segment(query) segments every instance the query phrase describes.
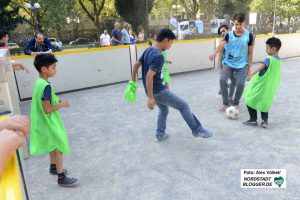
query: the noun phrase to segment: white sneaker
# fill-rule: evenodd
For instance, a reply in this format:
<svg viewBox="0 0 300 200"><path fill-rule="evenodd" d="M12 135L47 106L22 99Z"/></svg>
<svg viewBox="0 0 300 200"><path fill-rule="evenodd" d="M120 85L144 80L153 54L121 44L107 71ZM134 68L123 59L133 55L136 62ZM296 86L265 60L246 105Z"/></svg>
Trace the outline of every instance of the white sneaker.
<svg viewBox="0 0 300 200"><path fill-rule="evenodd" d="M164 134L164 135L158 138L158 137L155 138L155 142L159 143L163 141L169 137L169 135L168 134Z"/></svg>

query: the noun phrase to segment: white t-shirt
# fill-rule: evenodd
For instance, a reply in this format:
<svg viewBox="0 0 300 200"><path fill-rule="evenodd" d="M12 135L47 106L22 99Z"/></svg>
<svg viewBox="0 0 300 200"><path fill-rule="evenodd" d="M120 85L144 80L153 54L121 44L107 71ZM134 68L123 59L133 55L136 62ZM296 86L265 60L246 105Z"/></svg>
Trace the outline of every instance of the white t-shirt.
<svg viewBox="0 0 300 200"><path fill-rule="evenodd" d="M106 34L101 34L100 38L100 42L102 38L102 40L101 45L104 46L110 46L110 35L108 34L104 35Z"/></svg>

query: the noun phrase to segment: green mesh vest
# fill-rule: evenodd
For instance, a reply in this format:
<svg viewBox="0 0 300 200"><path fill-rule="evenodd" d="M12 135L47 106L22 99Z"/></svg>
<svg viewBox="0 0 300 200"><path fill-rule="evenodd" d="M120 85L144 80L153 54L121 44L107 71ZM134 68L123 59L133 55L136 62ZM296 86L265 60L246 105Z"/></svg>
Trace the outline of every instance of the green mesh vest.
<svg viewBox="0 0 300 200"><path fill-rule="evenodd" d="M161 52L164 58L163 72L162 74L163 84L169 84L171 81L170 72L169 74L167 59L167 55L166 51L163 51Z"/></svg>
<svg viewBox="0 0 300 200"><path fill-rule="evenodd" d="M268 69L263 76L259 76L259 74L254 75L244 91L243 96L245 100L245 102L248 106L261 112L268 112L271 106L276 92L280 82L280 75L281 61L277 59L272 56L267 57L271 60L270 61Z"/></svg>
<svg viewBox="0 0 300 200"><path fill-rule="evenodd" d="M46 114L43 108L42 97L46 86L50 84L45 80L41 78L38 78L35 85L33 92L31 107L31 120L30 143L30 153L34 155L44 154L49 153L56 149L65 154L69 152L69 147L68 138L60 115L59 110ZM59 99L56 95L52 87L51 88L51 105L56 105L59 103Z"/></svg>

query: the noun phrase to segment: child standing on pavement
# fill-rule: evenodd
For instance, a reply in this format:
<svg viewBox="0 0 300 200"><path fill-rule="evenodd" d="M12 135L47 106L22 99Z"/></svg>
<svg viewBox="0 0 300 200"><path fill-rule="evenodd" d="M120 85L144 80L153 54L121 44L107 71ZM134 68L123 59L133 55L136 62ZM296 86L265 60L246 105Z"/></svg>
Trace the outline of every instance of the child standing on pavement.
<svg viewBox="0 0 300 200"><path fill-rule="evenodd" d="M49 82L49 78L54 77L56 73L56 66L57 60L53 54L42 54L36 56L34 62L35 67L39 73L39 76L36 81L32 96L31 111L31 121L30 144L30 153L33 155L50 154L50 173L54 175L58 175L57 183L61 186L72 186L77 182L77 178L70 178L66 176L67 170L63 170L63 159L62 154L66 154L69 153L69 147L68 138L60 114L59 109L65 107L69 107L69 102L65 100L60 100L56 95L53 88Z"/></svg>

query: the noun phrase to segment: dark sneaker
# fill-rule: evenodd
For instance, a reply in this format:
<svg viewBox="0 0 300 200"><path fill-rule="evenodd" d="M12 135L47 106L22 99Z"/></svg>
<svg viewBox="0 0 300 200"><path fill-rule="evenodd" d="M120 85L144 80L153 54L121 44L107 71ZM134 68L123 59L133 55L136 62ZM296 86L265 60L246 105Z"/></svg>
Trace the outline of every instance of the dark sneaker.
<svg viewBox="0 0 300 200"><path fill-rule="evenodd" d="M243 124L250 126L257 126L257 122L255 121L248 120L248 121L243 122Z"/></svg>
<svg viewBox="0 0 300 200"><path fill-rule="evenodd" d="M55 170L51 169L49 170L50 174L55 175L57 175L57 171L58 170L54 169ZM66 175L68 175L68 171L65 169L63 169L63 173Z"/></svg>
<svg viewBox="0 0 300 200"><path fill-rule="evenodd" d="M262 121L261 123L261 127L266 128L268 127L268 122L266 121Z"/></svg>
<svg viewBox="0 0 300 200"><path fill-rule="evenodd" d="M209 138L213 136L213 133L203 128L203 130L196 135L196 137Z"/></svg>
<svg viewBox="0 0 300 200"><path fill-rule="evenodd" d="M64 177L57 180L57 183L61 186L66 187L70 187L75 185L75 184L78 180L75 178L70 178L66 176L64 176Z"/></svg>
<svg viewBox="0 0 300 200"><path fill-rule="evenodd" d="M159 143L168 138L170 136L168 134L164 134L164 135L160 137L156 136L155 141L155 142Z"/></svg>

